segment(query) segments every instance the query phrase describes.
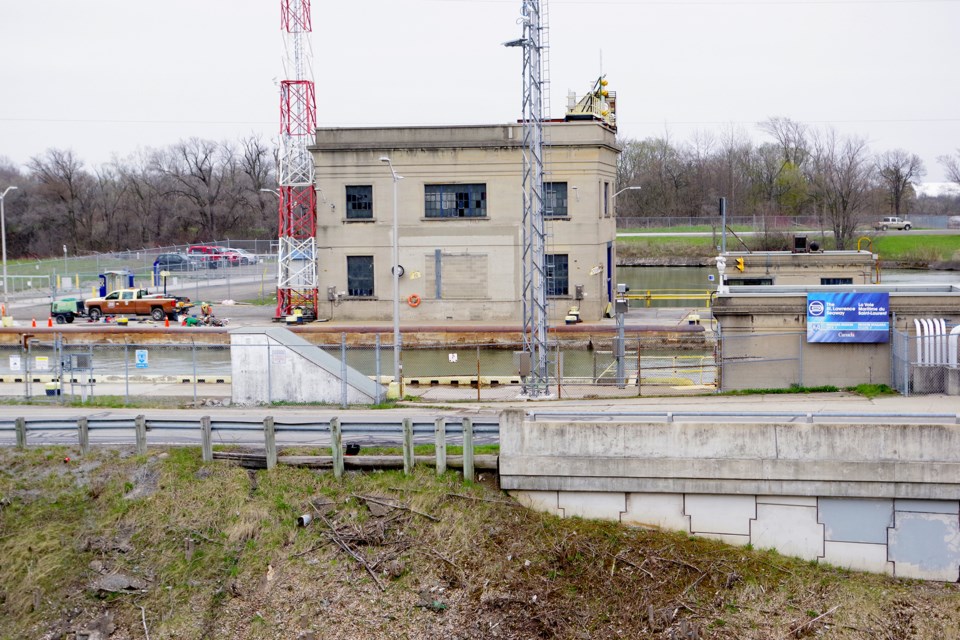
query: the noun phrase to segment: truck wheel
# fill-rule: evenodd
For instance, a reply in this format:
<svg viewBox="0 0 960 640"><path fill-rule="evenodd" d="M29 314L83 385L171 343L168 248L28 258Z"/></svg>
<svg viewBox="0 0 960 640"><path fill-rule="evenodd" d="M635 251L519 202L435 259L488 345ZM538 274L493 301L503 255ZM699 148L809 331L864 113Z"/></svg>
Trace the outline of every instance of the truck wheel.
<svg viewBox="0 0 960 640"><path fill-rule="evenodd" d="M158 321L163 321L166 316L164 311L162 307L154 307L151 311L151 316L153 320Z"/></svg>
<svg viewBox="0 0 960 640"><path fill-rule="evenodd" d="M911 225L907 224L905 225L904 226L904 230L906 231L911 229Z"/></svg>
<svg viewBox="0 0 960 640"><path fill-rule="evenodd" d="M65 316L66 322L71 325L74 321L75 317L73 313L70 313Z"/></svg>
<svg viewBox="0 0 960 640"><path fill-rule="evenodd" d="M88 315L93 322L99 321L102 316L102 313L99 307L91 307L88 311Z"/></svg>
<svg viewBox="0 0 960 640"><path fill-rule="evenodd" d="M886 225L884 225L880 228L884 231L888 230L888 226Z"/></svg>
<svg viewBox="0 0 960 640"><path fill-rule="evenodd" d="M56 324L65 324L66 322L65 316L62 314L59 314L55 315L55 320Z"/></svg>

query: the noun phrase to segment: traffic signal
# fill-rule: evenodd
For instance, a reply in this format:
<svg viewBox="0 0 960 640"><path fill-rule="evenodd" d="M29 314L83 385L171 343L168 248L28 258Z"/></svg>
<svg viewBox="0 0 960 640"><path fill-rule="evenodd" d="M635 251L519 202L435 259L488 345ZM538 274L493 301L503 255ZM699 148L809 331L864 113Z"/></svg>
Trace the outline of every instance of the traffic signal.
<svg viewBox="0 0 960 640"><path fill-rule="evenodd" d="M742 258L736 258L736 266L738 270L742 272L745 270L744 259Z"/></svg>

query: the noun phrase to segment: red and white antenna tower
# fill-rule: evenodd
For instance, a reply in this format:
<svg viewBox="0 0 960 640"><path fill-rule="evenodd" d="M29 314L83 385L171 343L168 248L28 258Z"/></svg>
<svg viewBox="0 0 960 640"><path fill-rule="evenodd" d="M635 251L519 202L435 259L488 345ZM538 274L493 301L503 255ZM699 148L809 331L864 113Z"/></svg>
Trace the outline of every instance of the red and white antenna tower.
<svg viewBox="0 0 960 640"><path fill-rule="evenodd" d="M289 79L281 81L280 124L280 153L278 167L279 211L278 287L276 317L280 318L294 314L299 308L306 319L316 319L318 315L318 291L316 237L316 199L314 162L308 146L316 132L316 110L315 87L310 63L312 56L308 35L312 30L309 0L281 0L281 25L284 35L284 75Z"/></svg>

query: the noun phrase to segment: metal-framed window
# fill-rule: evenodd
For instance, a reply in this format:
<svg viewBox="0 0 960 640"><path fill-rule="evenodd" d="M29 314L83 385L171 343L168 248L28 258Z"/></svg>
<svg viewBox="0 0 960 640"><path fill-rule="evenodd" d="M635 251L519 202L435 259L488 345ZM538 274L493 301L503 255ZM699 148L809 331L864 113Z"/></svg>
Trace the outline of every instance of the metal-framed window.
<svg viewBox="0 0 960 640"><path fill-rule="evenodd" d="M359 297L370 297L374 295L374 260L373 256L347 256L347 292L348 296Z"/></svg>
<svg viewBox="0 0 960 640"><path fill-rule="evenodd" d="M568 254L546 254L545 259L546 281L546 292L547 296L564 296L569 295L569 279Z"/></svg>
<svg viewBox="0 0 960 640"><path fill-rule="evenodd" d="M372 198L372 185L348 185L346 188L346 219L373 219Z"/></svg>
<svg viewBox="0 0 960 640"><path fill-rule="evenodd" d="M548 182L544 184L544 217L549 218L568 217L568 190L566 182Z"/></svg>
<svg viewBox="0 0 960 640"><path fill-rule="evenodd" d="M820 278L820 285L853 285L853 277L834 277L832 278Z"/></svg>
<svg viewBox="0 0 960 640"><path fill-rule="evenodd" d="M486 184L427 184L425 188L425 218L481 218L486 217Z"/></svg>

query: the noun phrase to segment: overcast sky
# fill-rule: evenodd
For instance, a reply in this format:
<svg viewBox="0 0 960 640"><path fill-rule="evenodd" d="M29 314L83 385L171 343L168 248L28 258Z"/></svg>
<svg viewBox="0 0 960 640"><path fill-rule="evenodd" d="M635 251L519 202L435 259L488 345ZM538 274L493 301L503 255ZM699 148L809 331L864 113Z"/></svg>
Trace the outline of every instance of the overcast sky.
<svg viewBox="0 0 960 640"><path fill-rule="evenodd" d="M668 134L675 142L687 141L696 130L718 134L734 125L761 141L757 123L775 115L866 137L875 153L901 147L924 158L930 183L945 179L936 157L960 149L960 0L746 0L549 0L551 116L562 115L568 89L582 95L603 72L618 95L619 135L637 139ZM19 164L51 147L72 150L91 167L142 148L165 146L193 136L221 140L256 134L275 140L279 119L277 84L284 76L278 0L0 0L0 154ZM501 45L520 36L520 0L313 0L312 66L316 82L319 126L500 123L517 120L521 112L521 52Z"/></svg>

